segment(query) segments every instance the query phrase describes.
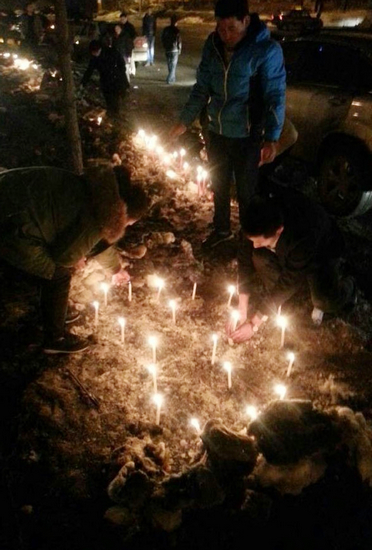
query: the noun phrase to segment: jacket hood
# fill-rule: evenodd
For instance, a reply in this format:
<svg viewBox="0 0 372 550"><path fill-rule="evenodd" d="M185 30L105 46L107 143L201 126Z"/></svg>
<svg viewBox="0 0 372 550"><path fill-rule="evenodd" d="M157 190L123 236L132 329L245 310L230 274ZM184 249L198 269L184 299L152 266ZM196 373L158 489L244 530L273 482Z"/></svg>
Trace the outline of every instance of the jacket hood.
<svg viewBox="0 0 372 550"><path fill-rule="evenodd" d="M111 244L115 242L124 236L127 217L125 204L120 197L118 184L115 174L111 168L104 166L94 167L85 169L85 175L89 190L94 217L100 230L102 239Z"/></svg>

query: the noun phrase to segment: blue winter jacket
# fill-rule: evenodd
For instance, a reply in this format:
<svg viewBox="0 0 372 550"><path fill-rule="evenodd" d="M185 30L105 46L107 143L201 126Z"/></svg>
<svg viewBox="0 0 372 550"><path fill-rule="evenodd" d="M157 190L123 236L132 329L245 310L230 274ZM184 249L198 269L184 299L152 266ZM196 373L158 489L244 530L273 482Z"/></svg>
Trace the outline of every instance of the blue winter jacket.
<svg viewBox="0 0 372 550"><path fill-rule="evenodd" d="M270 38L270 34L265 24L261 22L256 14L252 14L246 36L238 44L228 65L224 63L223 44L217 32L211 33L205 43L200 64L197 70L196 82L180 115L180 121L187 126L195 120L203 108L207 106L209 121L209 129L214 132L232 138L240 138L249 136L250 132L249 105L250 81L253 76L258 79L262 96L263 110L263 140L268 141L275 141L279 138L284 120L286 78L282 50L279 44Z"/></svg>

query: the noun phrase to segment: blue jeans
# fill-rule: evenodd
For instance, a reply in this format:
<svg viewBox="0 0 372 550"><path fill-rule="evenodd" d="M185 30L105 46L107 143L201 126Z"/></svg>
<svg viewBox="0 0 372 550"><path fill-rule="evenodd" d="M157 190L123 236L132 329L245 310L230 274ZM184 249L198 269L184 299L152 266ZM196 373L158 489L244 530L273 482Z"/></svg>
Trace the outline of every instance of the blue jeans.
<svg viewBox="0 0 372 550"><path fill-rule="evenodd" d="M176 69L178 61L179 53L177 52L166 52L166 56L168 68L168 75L166 81L168 84L172 83L176 81Z"/></svg>
<svg viewBox="0 0 372 550"><path fill-rule="evenodd" d="M147 62L152 65L154 62L154 50L155 40L155 36L146 36L148 48L147 53Z"/></svg>

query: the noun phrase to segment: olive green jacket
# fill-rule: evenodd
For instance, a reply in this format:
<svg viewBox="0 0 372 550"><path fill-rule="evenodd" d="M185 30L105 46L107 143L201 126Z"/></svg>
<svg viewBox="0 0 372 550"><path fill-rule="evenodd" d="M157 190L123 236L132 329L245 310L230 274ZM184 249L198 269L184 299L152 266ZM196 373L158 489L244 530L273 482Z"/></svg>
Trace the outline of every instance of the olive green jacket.
<svg viewBox="0 0 372 550"><path fill-rule="evenodd" d="M81 258L84 258L105 235L105 230L110 223L117 226L112 228L111 235L117 231L119 239L123 233L123 221L125 217L125 205L120 200L114 174L110 171L102 172L97 177L79 176L68 171L51 167L31 167L11 170L0 173L0 257L16 267L39 277L51 279L57 266L73 267ZM110 245L105 251L96 257L103 267L114 273L120 269L119 253ZM121 217L118 224L118 210Z"/></svg>

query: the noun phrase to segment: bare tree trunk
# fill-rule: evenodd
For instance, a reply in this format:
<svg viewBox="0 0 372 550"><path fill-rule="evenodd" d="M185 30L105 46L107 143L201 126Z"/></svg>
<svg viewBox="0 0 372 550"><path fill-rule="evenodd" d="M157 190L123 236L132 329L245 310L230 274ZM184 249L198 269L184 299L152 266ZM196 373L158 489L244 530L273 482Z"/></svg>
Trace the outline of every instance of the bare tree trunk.
<svg viewBox="0 0 372 550"><path fill-rule="evenodd" d="M75 92L71 63L69 29L68 24L65 0L55 0L57 43L58 53L63 83L63 96L67 138L70 146L70 160L71 168L80 175L83 171L83 160L81 140L76 107Z"/></svg>

